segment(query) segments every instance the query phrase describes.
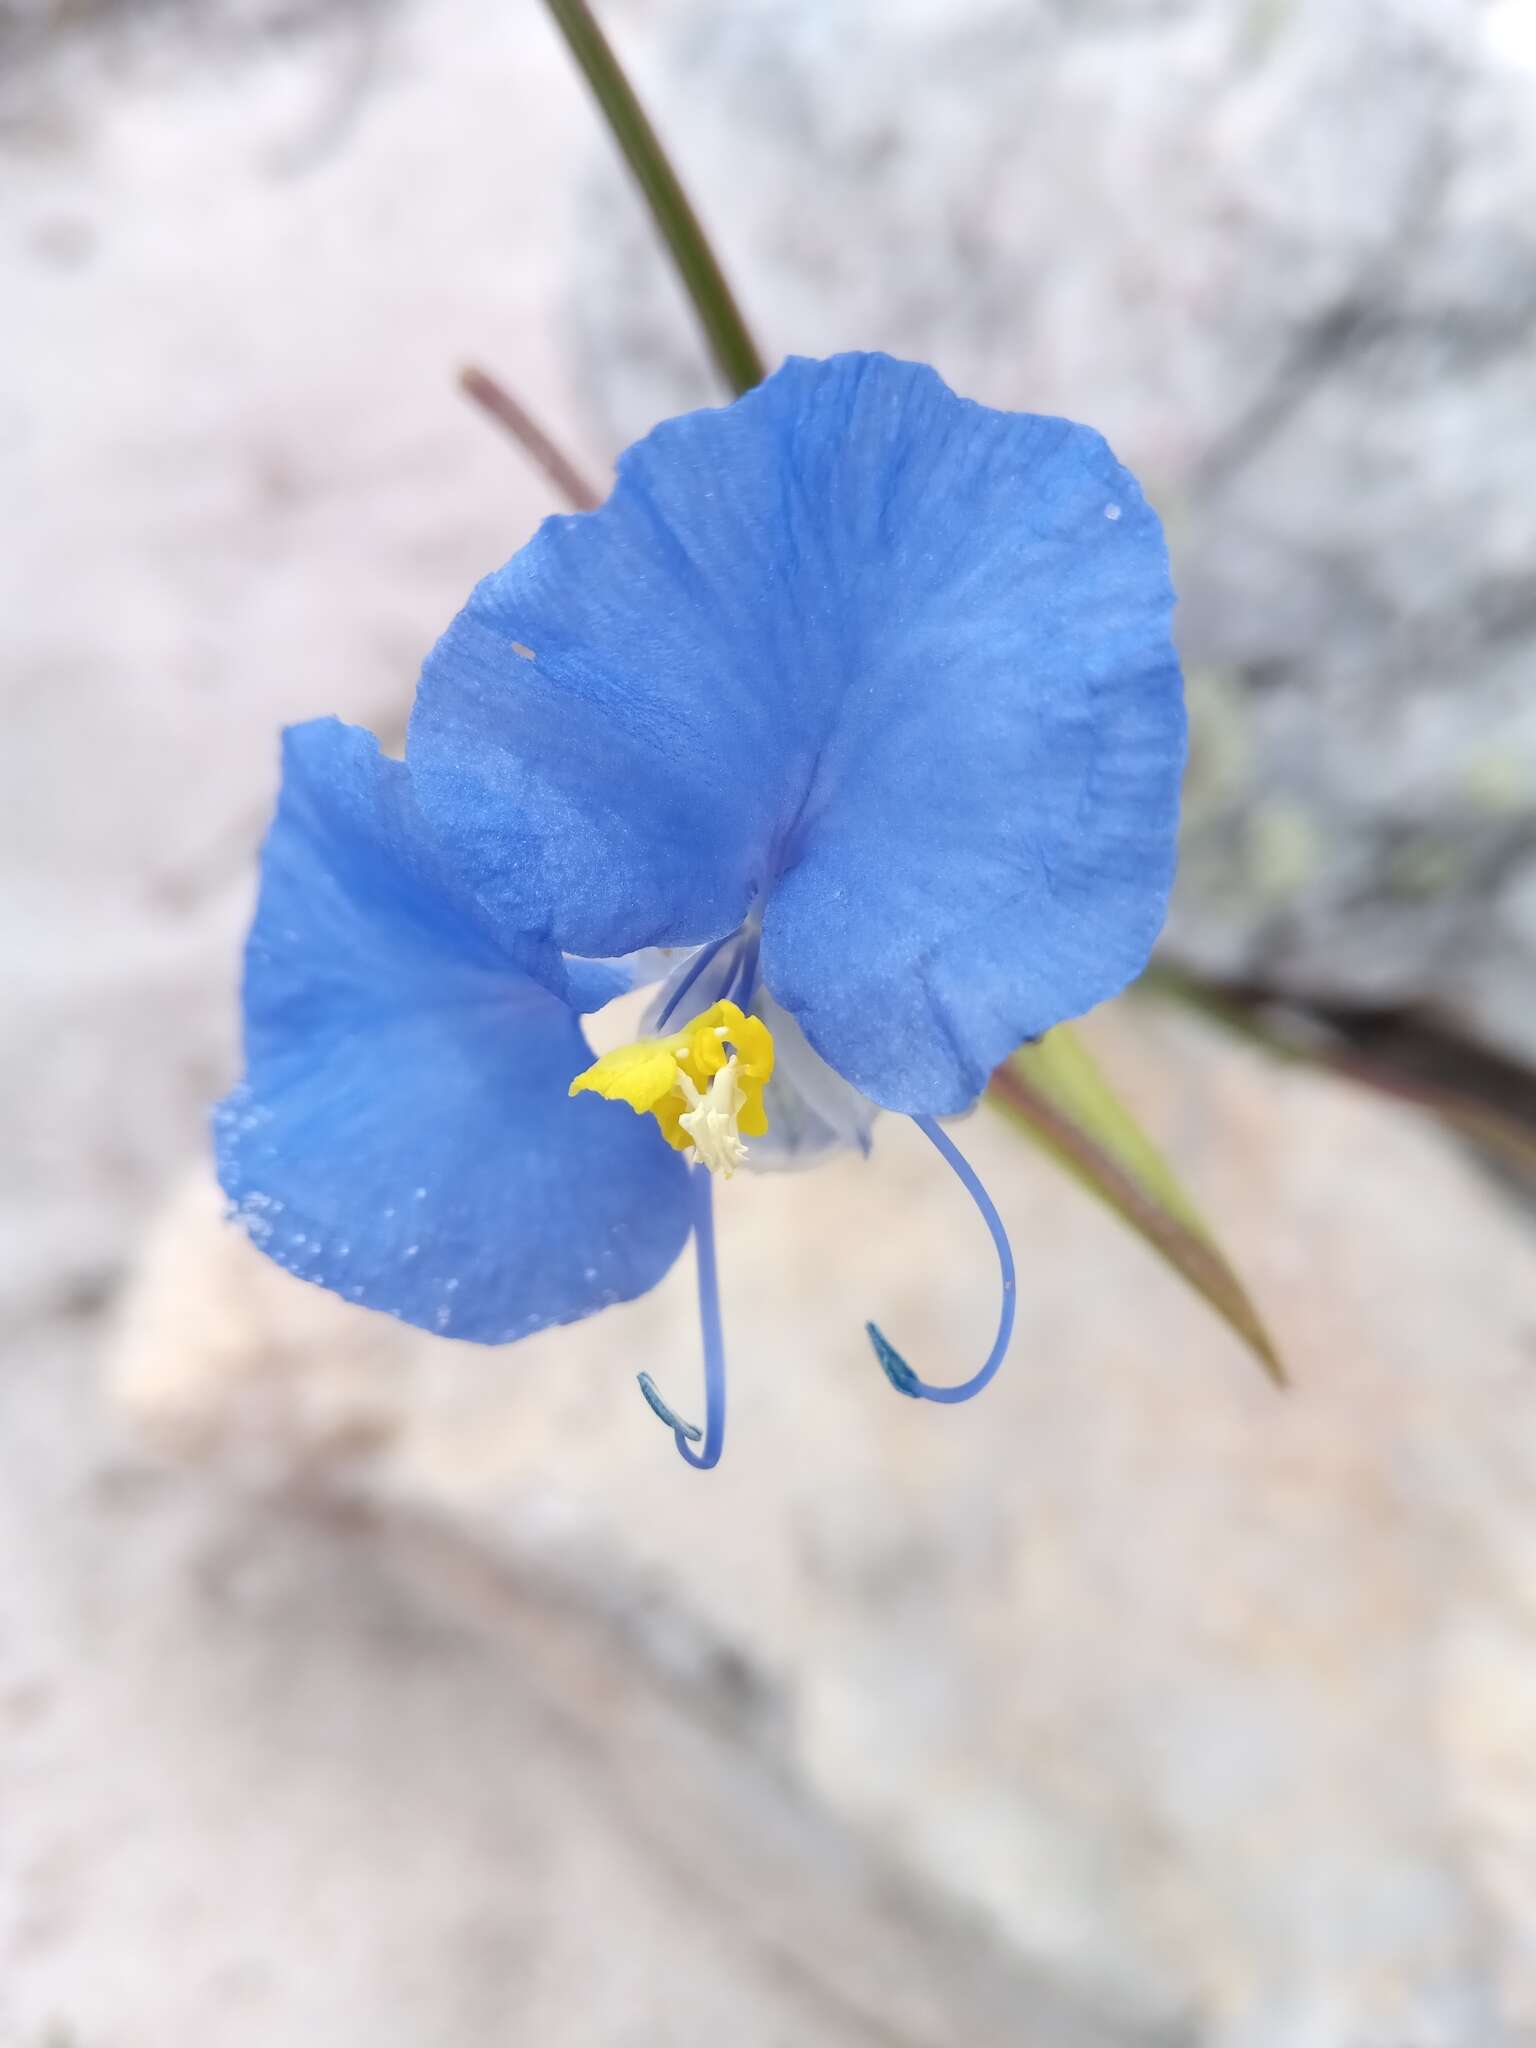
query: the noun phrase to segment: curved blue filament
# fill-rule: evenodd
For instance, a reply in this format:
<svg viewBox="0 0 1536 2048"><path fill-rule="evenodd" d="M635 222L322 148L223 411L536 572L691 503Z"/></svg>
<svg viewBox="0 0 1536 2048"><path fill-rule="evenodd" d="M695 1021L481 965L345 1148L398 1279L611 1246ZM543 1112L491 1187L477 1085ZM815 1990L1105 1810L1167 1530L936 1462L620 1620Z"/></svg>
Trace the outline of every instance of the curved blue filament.
<svg viewBox="0 0 1536 2048"><path fill-rule="evenodd" d="M652 1410L664 1423L689 1441L696 1442L702 1439L703 1433L699 1427L680 1418L664 1400L650 1375L642 1370L637 1376L639 1386L645 1399Z"/></svg>
<svg viewBox="0 0 1536 2048"><path fill-rule="evenodd" d="M726 1411L726 1376L712 1209L712 1177L706 1167L696 1166L691 1175L700 1317L705 1369L706 1417L702 1451L696 1453L690 1446L702 1436L698 1427L681 1420L659 1394L648 1372L637 1375L642 1393L654 1412L673 1430L677 1449L686 1462L700 1470L712 1469L719 1461L723 1447Z"/></svg>
<svg viewBox="0 0 1536 2048"><path fill-rule="evenodd" d="M738 934L731 932L704 947L692 963L687 973L668 999L656 1022L655 1030L660 1033L683 999L725 945Z"/></svg>
<svg viewBox="0 0 1536 2048"><path fill-rule="evenodd" d="M1016 1307L1016 1278L1012 1251L1002 1222L978 1175L932 1116L917 1115L912 1120L951 1166L980 1212L997 1250L1001 1270L1002 1300L997 1337L983 1366L968 1380L953 1386L935 1386L921 1380L873 1322L865 1324L878 1361L897 1392L943 1404L961 1404L985 1389L1001 1365L1011 1341Z"/></svg>

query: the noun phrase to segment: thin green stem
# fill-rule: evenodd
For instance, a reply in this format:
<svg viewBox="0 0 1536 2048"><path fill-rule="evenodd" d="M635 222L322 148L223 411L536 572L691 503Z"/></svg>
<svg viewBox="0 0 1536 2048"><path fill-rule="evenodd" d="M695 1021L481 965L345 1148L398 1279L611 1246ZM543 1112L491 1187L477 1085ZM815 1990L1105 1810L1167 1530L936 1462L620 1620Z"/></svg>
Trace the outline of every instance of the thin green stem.
<svg viewBox="0 0 1536 2048"><path fill-rule="evenodd" d="M765 367L707 238L653 128L585 0L546 0L549 11L569 46L647 202L697 314L713 358L730 389L738 396L764 379Z"/></svg>

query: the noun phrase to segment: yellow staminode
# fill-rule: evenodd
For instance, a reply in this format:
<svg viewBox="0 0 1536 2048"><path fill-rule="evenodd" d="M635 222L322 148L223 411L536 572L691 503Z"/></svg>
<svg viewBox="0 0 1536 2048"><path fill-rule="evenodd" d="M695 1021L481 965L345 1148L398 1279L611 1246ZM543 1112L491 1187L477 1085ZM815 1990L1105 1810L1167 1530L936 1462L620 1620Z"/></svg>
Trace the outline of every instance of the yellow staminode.
<svg viewBox="0 0 1536 2048"><path fill-rule="evenodd" d="M759 1017L745 1015L734 1002L720 1001L676 1032L664 1037L630 1043L605 1054L570 1084L570 1096L590 1090L609 1100L627 1102L637 1114L652 1113L673 1148L694 1151L695 1161L728 1178L746 1155L743 1136L761 1136L768 1128L762 1093L775 1068L772 1034Z"/></svg>

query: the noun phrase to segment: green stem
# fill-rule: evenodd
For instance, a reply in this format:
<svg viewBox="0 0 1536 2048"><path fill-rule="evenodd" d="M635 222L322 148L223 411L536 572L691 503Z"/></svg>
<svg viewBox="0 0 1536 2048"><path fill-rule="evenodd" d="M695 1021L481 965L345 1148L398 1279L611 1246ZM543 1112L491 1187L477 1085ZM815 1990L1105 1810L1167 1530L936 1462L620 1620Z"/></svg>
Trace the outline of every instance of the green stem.
<svg viewBox="0 0 1536 2048"><path fill-rule="evenodd" d="M765 367L704 232L655 132L585 0L545 0L640 187L696 311L715 362L731 390L738 396L764 379Z"/></svg>

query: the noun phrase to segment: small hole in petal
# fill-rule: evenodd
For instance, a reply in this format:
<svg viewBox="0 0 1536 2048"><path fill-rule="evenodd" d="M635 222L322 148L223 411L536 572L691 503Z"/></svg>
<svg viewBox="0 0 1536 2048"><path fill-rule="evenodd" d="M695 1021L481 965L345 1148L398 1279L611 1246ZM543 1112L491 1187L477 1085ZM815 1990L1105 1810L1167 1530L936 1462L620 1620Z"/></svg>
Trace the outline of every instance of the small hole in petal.
<svg viewBox="0 0 1536 2048"><path fill-rule="evenodd" d="M514 652L526 660L532 661L537 658L533 649L518 641L511 642Z"/></svg>
<svg viewBox="0 0 1536 2048"><path fill-rule="evenodd" d="M1104 516L1111 521L1118 521L1122 515L1122 508L1116 502L1105 505Z"/></svg>

